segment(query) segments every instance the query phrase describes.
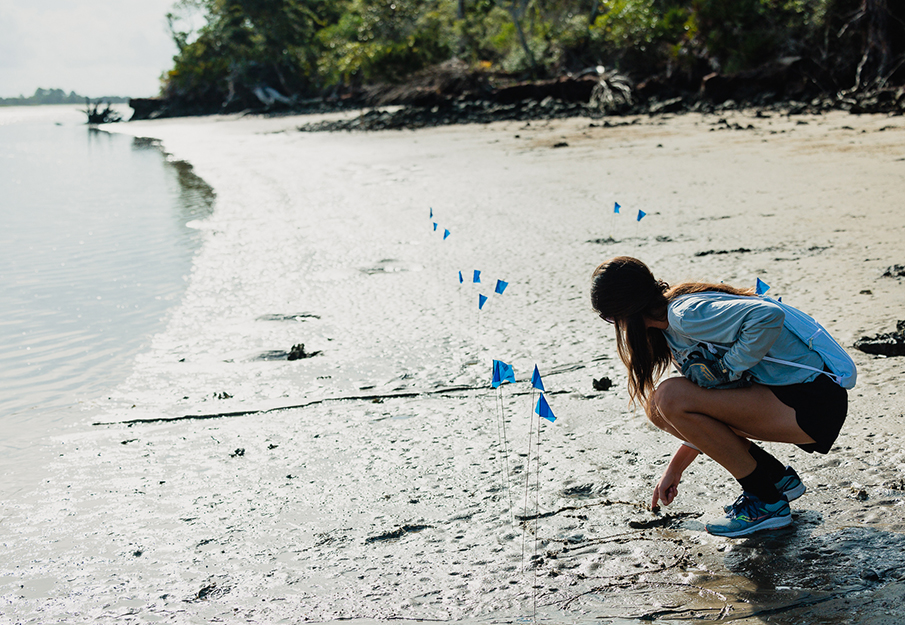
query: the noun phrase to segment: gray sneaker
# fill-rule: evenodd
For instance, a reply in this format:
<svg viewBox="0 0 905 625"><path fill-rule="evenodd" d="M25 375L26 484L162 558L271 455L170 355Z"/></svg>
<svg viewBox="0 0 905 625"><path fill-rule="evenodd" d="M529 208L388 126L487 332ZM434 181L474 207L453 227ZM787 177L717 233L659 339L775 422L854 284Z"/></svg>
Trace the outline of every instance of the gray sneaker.
<svg viewBox="0 0 905 625"><path fill-rule="evenodd" d="M783 477L775 483L777 490L790 502L802 496L807 490L797 473L791 466L787 466ZM734 516L743 499L744 494L732 504L724 506L724 511L728 517Z"/></svg>
<svg viewBox="0 0 905 625"><path fill-rule="evenodd" d="M707 532L715 536L734 537L745 536L758 531L787 527L793 522L788 502L783 495L775 504L766 504L755 496L749 493L743 493L736 503L734 513L726 519L705 525Z"/></svg>
<svg viewBox="0 0 905 625"><path fill-rule="evenodd" d="M787 466L783 478L776 482L776 487L786 498L790 502L802 496L807 490L797 473L791 466Z"/></svg>

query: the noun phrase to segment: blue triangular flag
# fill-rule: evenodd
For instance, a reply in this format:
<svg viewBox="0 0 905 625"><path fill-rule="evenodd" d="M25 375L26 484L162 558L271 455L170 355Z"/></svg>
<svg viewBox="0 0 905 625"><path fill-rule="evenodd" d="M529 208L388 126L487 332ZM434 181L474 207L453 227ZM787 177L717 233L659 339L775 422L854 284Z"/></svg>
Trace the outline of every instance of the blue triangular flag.
<svg viewBox="0 0 905 625"><path fill-rule="evenodd" d="M447 229L444 230L443 240L444 240L449 237L451 233L449 233L451 232Z"/></svg>
<svg viewBox="0 0 905 625"><path fill-rule="evenodd" d="M479 283L481 282L480 277L481 271L479 270L474 270L473 277L473 283Z"/></svg>
<svg viewBox="0 0 905 625"><path fill-rule="evenodd" d="M531 380L532 385L535 389L539 389L541 391L545 391L545 389L540 375L537 366L535 365Z"/></svg>
<svg viewBox="0 0 905 625"><path fill-rule="evenodd" d="M498 279L496 283L495 289L495 293L499 294L503 294L504 291L508 285L508 282L503 281Z"/></svg>
<svg viewBox="0 0 905 625"><path fill-rule="evenodd" d="M435 222L433 222L433 231L436 231L438 226L439 225Z"/></svg>
<svg viewBox="0 0 905 625"><path fill-rule="evenodd" d="M765 294L769 290L770 286L768 285L759 278L757 278L756 283L756 294L761 295Z"/></svg>
<svg viewBox="0 0 905 625"><path fill-rule="evenodd" d="M614 209L614 213L619 214L620 212L621 205L617 202L616 201Z"/></svg>
<svg viewBox="0 0 905 625"><path fill-rule="evenodd" d="M645 215L646 217L646 213L644 211L640 210L638 212L637 219L635 220L640 221Z"/></svg>
<svg viewBox="0 0 905 625"><path fill-rule="evenodd" d="M479 301L478 299L479 306L479 310L482 309L488 298L485 296L481 294L479 294Z"/></svg>
<svg viewBox="0 0 905 625"><path fill-rule="evenodd" d="M464 281L461 271L458 271L458 276L459 282L461 285Z"/></svg>
<svg viewBox="0 0 905 625"><path fill-rule="evenodd" d="M507 382L515 383L515 379L514 370L512 366L504 362L500 361L500 374L501 382Z"/></svg>
<svg viewBox="0 0 905 625"><path fill-rule="evenodd" d="M553 423L556 419L554 415L543 394L541 394L538 400L537 404L535 408L535 412L541 417L547 419Z"/></svg>
<svg viewBox="0 0 905 625"><path fill-rule="evenodd" d="M514 371L512 366L499 360L493 360L492 388L498 388L503 382L510 382L515 383Z"/></svg>

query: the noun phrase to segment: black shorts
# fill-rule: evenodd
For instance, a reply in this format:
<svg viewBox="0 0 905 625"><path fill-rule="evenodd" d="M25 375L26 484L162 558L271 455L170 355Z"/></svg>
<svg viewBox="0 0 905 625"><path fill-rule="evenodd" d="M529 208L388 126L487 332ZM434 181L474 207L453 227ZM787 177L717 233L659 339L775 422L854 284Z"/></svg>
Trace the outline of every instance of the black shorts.
<svg viewBox="0 0 905 625"><path fill-rule="evenodd" d="M784 386L767 386L781 402L795 410L798 426L816 442L796 445L808 453L818 452L824 455L828 452L837 438L847 415L848 399L846 390L831 380L828 376L821 374L814 381Z"/></svg>

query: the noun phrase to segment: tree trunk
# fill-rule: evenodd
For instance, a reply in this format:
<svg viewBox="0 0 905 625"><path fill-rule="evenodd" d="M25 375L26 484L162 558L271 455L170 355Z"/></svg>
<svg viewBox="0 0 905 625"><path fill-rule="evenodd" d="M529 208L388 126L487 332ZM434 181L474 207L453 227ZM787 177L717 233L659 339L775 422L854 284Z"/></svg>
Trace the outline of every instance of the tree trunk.
<svg viewBox="0 0 905 625"><path fill-rule="evenodd" d="M889 64L890 52L888 22L889 12L887 0L862 0L860 15L867 22L864 30L865 38L862 57L857 67L855 82L855 89L861 88L863 81L875 82L883 80Z"/></svg>
<svg viewBox="0 0 905 625"><path fill-rule="evenodd" d="M522 25L522 18L524 17L528 4L531 0L523 0L520 2L517 0L511 0L508 4L507 8L517 32L519 40L530 66L532 75L536 75L536 63L527 41Z"/></svg>

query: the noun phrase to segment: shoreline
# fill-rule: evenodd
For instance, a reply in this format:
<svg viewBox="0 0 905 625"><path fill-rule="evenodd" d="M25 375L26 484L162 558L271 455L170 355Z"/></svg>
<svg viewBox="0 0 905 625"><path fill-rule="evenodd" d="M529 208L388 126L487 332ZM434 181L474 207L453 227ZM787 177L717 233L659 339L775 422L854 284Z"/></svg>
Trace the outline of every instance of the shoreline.
<svg viewBox="0 0 905 625"><path fill-rule="evenodd" d="M495 396L484 390L338 402L218 420L87 427L55 438L62 451L42 492L16 502L2 525L11 558L0 593L21 621L90 615L96 620L167 618L245 620L433 619L473 623L532 617L581 622L731 616L743 622L821 623L843 611L853 623L875 623L896 608L905 540L898 507L905 502L905 402L896 387L900 361L853 352L859 371L848 422L832 454L816 457L786 446L767 446L798 469L810 492L795 504L793 529L734 541L704 534L702 519L736 496L723 470L702 460L687 472L679 499L658 518L642 508L675 444L628 409L624 375L608 330L594 318L587 302L588 274L605 257L631 252L668 281L707 279L746 285L760 277L788 302L813 315L848 349L859 336L891 330L901 312L903 280L882 273L900 263L905 217L898 206L905 164L903 117L837 115L787 117L732 113L644 118L626 126L592 126L586 119L436 128L400 133L300 133L294 129L311 117L170 119L126 124L110 130L159 139L173 159L186 161L218 194L183 302L105 410L107 421L239 411L356 393L367 395L489 383L491 357L513 363L519 384L503 387L511 448L508 470L501 463ZM525 380L537 363L558 422L544 425L537 498L537 557L529 546L534 534L514 517L533 515L520 499L537 466L523 455L530 422ZM453 280L464 269L509 281L509 288L478 314L477 287ZM322 355L294 362L262 361L259 355L300 343ZM445 241L433 235L427 210L452 235ZM605 375L614 380L613 390L595 393L591 381Z"/></svg>

